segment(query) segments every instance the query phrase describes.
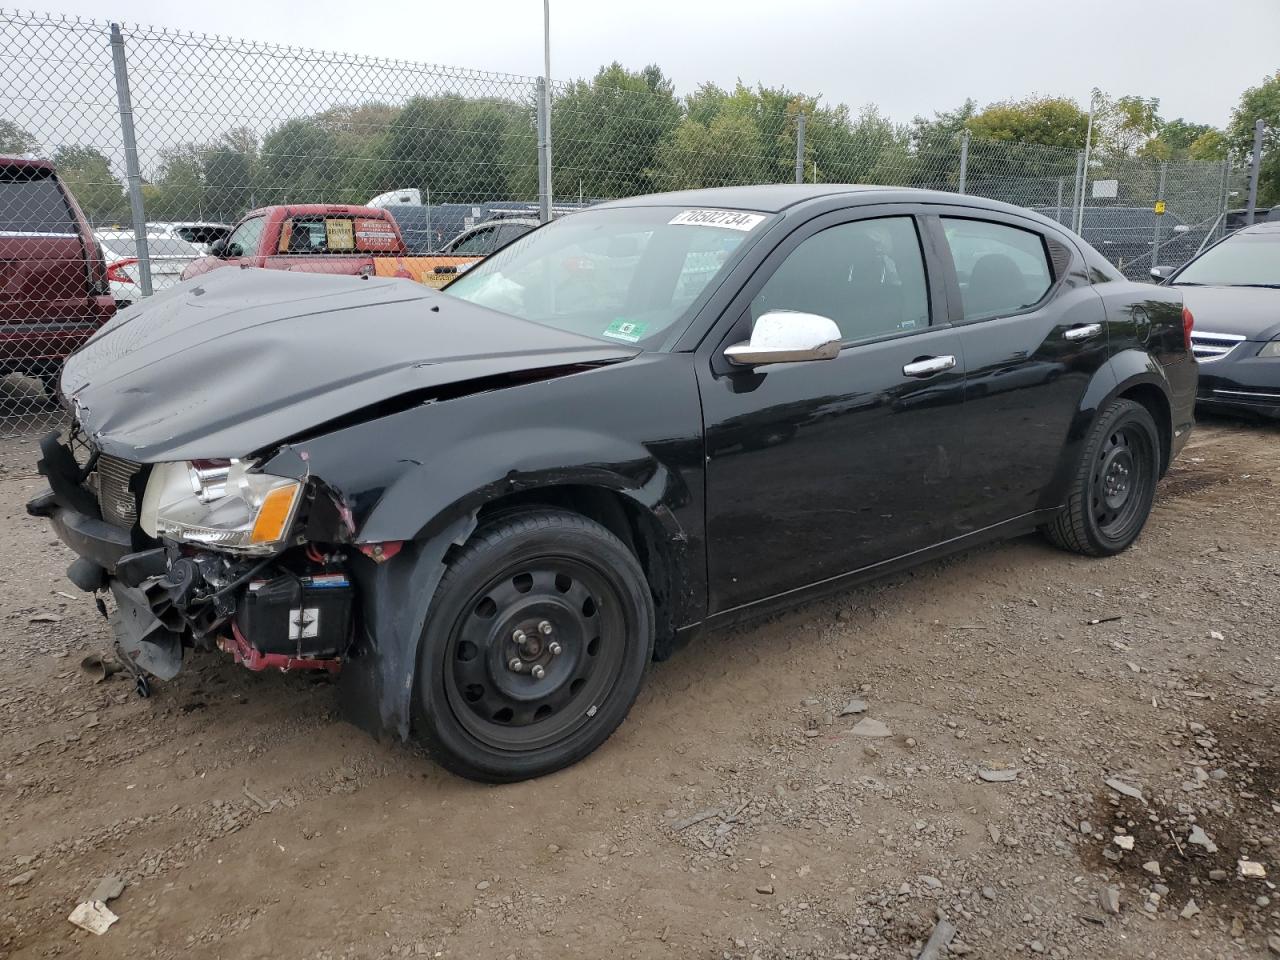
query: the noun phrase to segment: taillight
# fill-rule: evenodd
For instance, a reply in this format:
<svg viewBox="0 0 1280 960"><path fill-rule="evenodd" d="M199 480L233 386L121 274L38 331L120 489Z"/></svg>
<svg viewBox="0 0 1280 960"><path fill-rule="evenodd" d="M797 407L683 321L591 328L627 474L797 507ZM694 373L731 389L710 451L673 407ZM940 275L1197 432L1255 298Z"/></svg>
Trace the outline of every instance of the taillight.
<svg viewBox="0 0 1280 960"><path fill-rule="evenodd" d="M1192 312L1184 306L1182 312L1182 320L1184 336L1184 343L1187 350L1192 350L1192 335L1194 323L1194 318Z"/></svg>
<svg viewBox="0 0 1280 960"><path fill-rule="evenodd" d="M126 258L114 262L108 265L106 272L107 279L112 282L127 284L135 284L134 279L125 272L125 268L133 265L137 263L137 258Z"/></svg>
<svg viewBox="0 0 1280 960"><path fill-rule="evenodd" d="M110 294L109 283L104 268L105 258L101 245L95 241L94 248L94 256L87 258L86 265L87 282L90 295L106 296Z"/></svg>

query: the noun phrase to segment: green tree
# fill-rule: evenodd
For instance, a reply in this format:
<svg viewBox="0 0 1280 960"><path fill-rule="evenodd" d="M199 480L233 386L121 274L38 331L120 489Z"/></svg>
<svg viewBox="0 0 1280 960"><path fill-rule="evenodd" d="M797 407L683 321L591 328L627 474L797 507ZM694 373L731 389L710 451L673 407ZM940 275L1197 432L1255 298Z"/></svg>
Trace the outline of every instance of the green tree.
<svg viewBox="0 0 1280 960"><path fill-rule="evenodd" d="M1020 100L1003 101L991 104L968 120L967 128L973 137L993 141L1003 141L1075 149L1083 147L1089 118L1072 100L1058 97L1033 97Z"/></svg>
<svg viewBox="0 0 1280 960"><path fill-rule="evenodd" d="M1280 69L1255 86L1246 89L1233 113L1226 132L1226 141L1232 157L1239 163L1249 163L1251 156L1254 137L1254 125L1257 119L1263 120L1265 127L1258 191L1259 205L1280 205Z"/></svg>
<svg viewBox="0 0 1280 960"><path fill-rule="evenodd" d="M1158 137L1162 122L1159 115L1159 99L1130 95L1113 97L1096 88L1093 92L1094 112L1094 148L1101 161L1117 162L1147 154L1152 148L1148 146Z"/></svg>
<svg viewBox="0 0 1280 960"><path fill-rule="evenodd" d="M676 189L720 185L776 181L776 160L766 156L766 148L759 121L758 98L755 92L739 83L731 93L713 84L705 83L686 99L686 116L659 146L657 157L657 182L661 189Z"/></svg>
<svg viewBox="0 0 1280 960"><path fill-rule="evenodd" d="M674 130L681 120L681 108L675 96L673 85L657 65L649 65L638 71L629 70L617 62L601 67L592 80L575 80L554 97L551 111L555 197L614 198L654 192L658 147ZM536 155L529 154L531 164L536 164ZM536 166L524 173L536 173Z"/></svg>
<svg viewBox="0 0 1280 960"><path fill-rule="evenodd" d="M129 222L129 207L121 181L113 174L108 159L96 148L83 145L63 145L55 150L52 158L64 186L69 190L92 225L96 227Z"/></svg>
<svg viewBox="0 0 1280 960"><path fill-rule="evenodd" d="M976 101L968 99L955 110L935 112L932 118L916 115L906 132L910 153L906 185L936 188L954 188L958 175L960 148L960 138L977 112Z"/></svg>
<svg viewBox="0 0 1280 960"><path fill-rule="evenodd" d="M527 138L527 114L520 105L501 100L467 98L453 94L412 98L389 126L381 147L386 179L395 187L415 187L430 193L433 202L474 202L507 198L509 194L509 143L513 137Z"/></svg>
<svg viewBox="0 0 1280 960"><path fill-rule="evenodd" d="M0 117L0 154L17 155L38 152L40 145L35 136L10 119Z"/></svg>
<svg viewBox="0 0 1280 960"><path fill-rule="evenodd" d="M259 203L323 202L332 184L336 152L336 141L333 133L313 118L295 118L286 122L264 137L260 153L260 168L255 185ZM239 172L229 158L224 158L225 170L234 178Z"/></svg>
<svg viewBox="0 0 1280 960"><path fill-rule="evenodd" d="M151 181L143 186L144 205L149 221L161 221L206 219L205 206L204 159L210 147L194 143L184 143L162 151L160 162Z"/></svg>

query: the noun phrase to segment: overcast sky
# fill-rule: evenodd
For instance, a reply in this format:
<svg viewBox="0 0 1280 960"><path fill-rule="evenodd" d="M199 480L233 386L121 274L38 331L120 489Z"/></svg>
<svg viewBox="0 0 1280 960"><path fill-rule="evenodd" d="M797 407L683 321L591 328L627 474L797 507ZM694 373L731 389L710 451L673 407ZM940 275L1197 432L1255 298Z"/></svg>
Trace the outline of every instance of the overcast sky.
<svg viewBox="0 0 1280 960"><path fill-rule="evenodd" d="M1223 126L1242 91L1279 67L1280 0L807 0L552 0L552 75L559 80L592 75L599 65L615 59L632 68L656 61L684 94L705 79L730 86L736 79L786 87L856 107L872 102L897 121L955 106L969 95L980 103L1032 94L1064 95L1086 105L1091 88L1159 97L1163 115ZM280 43L524 74L542 73L542 3L538 0L308 0L307 4L233 0L179 3L163 0L66 0L50 10Z"/></svg>

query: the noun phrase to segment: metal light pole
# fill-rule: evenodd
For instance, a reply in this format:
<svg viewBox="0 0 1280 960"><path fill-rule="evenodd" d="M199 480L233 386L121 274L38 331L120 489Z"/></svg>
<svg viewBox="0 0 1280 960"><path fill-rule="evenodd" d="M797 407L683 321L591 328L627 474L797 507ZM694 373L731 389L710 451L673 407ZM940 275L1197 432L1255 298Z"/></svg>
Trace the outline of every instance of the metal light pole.
<svg viewBox="0 0 1280 960"><path fill-rule="evenodd" d="M541 185L540 196L540 218L543 223L549 222L552 215L553 196L552 175L551 90L550 41L550 0L543 0L544 14L544 75L542 87L543 102L542 107L543 122L542 163L544 181Z"/></svg>
<svg viewBox="0 0 1280 960"><path fill-rule="evenodd" d="M1094 123L1095 107L1097 96L1096 90L1091 95L1086 136L1086 142L1083 156L1080 199L1077 215L1077 223L1075 229L1076 234L1082 234L1088 172L1092 142L1092 128Z"/></svg>

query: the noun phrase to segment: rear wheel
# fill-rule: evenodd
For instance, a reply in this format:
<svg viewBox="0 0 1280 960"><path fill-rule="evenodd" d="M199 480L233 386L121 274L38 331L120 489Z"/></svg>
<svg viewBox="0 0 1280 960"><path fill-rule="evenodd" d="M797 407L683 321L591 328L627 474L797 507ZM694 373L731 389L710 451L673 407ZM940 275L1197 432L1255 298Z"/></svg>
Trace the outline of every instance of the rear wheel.
<svg viewBox="0 0 1280 960"><path fill-rule="evenodd" d="M1082 457L1070 490L1066 507L1054 521L1042 529L1054 544L1064 549L1090 556L1106 556L1116 554L1130 546L1140 534L1150 513L1160 469L1161 451L1157 428L1147 408L1131 400L1121 399L1115 401L1102 412L1086 440Z"/></svg>
<svg viewBox="0 0 1280 960"><path fill-rule="evenodd" d="M645 577L634 555L607 529L579 515L553 509L510 514L481 529L451 562L437 590L421 643L418 668L417 731L432 755L448 769L472 779L503 783L539 776L576 762L600 745L623 720L640 689L653 650L654 618L652 600Z"/></svg>

